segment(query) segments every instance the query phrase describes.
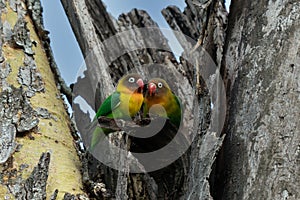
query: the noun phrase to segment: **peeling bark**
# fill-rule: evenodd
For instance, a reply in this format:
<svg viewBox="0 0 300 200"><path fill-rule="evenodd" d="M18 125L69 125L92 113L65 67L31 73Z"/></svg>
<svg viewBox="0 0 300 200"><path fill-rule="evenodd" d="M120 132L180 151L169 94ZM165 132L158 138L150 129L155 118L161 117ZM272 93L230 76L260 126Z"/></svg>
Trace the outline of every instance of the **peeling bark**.
<svg viewBox="0 0 300 200"><path fill-rule="evenodd" d="M18 19L18 20L13 28L12 33L12 40L17 47L22 48L23 48L25 53L29 55L33 55L32 47L32 43L30 39L29 32L29 31L27 28L24 16L19 15L21 16ZM20 11L19 13L21 13Z"/></svg>
<svg viewBox="0 0 300 200"><path fill-rule="evenodd" d="M48 39L42 35L47 32L43 30L41 13L42 9L38 0L28 1L18 0L0 1L0 13L1 17L0 30L0 102L0 173L0 198L23 199L47 199L53 194L52 199L61 199L66 192L79 194L83 193L81 189L81 176L79 170L80 163L73 145L73 139L71 135L71 123L66 111L63 100L57 86L59 82L51 71L49 64L51 55L46 53L51 48L45 49L44 43ZM68 182L64 182L60 177L68 177ZM51 164L50 161L50 153L43 152L51 152ZM31 10L28 13L28 6Z"/></svg>
<svg viewBox="0 0 300 200"><path fill-rule="evenodd" d="M18 180L17 183L13 186L9 185L10 190L14 195L17 199L35 199L37 200L42 199L46 199L46 188L48 176L48 172L50 160L50 154L49 152L47 153L43 153L40 158L39 162L32 172L28 179L27 179L22 183L18 183Z"/></svg>
<svg viewBox="0 0 300 200"><path fill-rule="evenodd" d="M55 79L61 92L61 93L65 95L69 103L72 104L72 93L71 88L67 86L65 82L61 76L60 72L56 63L54 57L52 50L50 46L50 40L48 34L50 33L44 28L42 12L42 8L40 0L26 0L26 4L28 8L28 12L33 22L35 30L37 33L43 44L43 46L47 55L48 60L50 64L51 70L55 77Z"/></svg>
<svg viewBox="0 0 300 200"><path fill-rule="evenodd" d="M11 91L4 91L0 94L1 100L0 110L1 110L0 114L1 120L0 125L2 129L0 133L1 135L0 139L1 143L1 158L2 158L0 163L5 163L8 158L13 152L15 149L16 144L15 139L16 133L21 134L19 133L29 132L37 126L39 122L36 111L32 108L22 89L18 89L11 86Z"/></svg>

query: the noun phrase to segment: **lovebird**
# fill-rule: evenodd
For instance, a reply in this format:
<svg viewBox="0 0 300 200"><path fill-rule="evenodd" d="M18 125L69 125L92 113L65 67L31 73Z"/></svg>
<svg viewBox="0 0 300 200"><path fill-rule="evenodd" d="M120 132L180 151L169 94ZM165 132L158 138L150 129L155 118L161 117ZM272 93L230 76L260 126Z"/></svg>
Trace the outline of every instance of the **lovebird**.
<svg viewBox="0 0 300 200"><path fill-rule="evenodd" d="M161 149L172 141L177 134L178 136L175 142L180 145L185 144L185 138L181 132L178 132L181 123L182 113L181 104L180 100L171 90L169 86L166 81L160 78L154 78L149 81L144 87L144 102L142 106L143 113L143 117L147 117L147 115L156 116L167 119L169 123L161 124L162 120L158 118L153 120L158 124L154 124L150 125L145 133L151 133L151 136L143 138L135 137L131 137L131 142L130 151L137 153L146 153L155 151ZM148 165L150 163L146 163L144 166Z"/></svg>
<svg viewBox="0 0 300 200"><path fill-rule="evenodd" d="M142 77L138 74L132 73L122 77L117 84L116 91L112 93L109 97L106 98L97 111L96 115L92 123L92 127L95 127L95 123L97 124L99 116L104 116L108 118L117 119L131 120L140 110L143 103L143 91L144 83ZM96 126L93 132L90 148L89 150L93 151L96 144L100 141L102 137L114 131L106 128L101 128L100 126Z"/></svg>
<svg viewBox="0 0 300 200"><path fill-rule="evenodd" d="M166 82L166 81L160 78L152 78L147 84L147 89L145 93L143 111L144 115L146 115L150 113L157 115L160 117L168 118L172 124L179 128L181 121L181 104L179 99L171 90L169 86ZM155 106L156 104L161 105L159 106Z"/></svg>

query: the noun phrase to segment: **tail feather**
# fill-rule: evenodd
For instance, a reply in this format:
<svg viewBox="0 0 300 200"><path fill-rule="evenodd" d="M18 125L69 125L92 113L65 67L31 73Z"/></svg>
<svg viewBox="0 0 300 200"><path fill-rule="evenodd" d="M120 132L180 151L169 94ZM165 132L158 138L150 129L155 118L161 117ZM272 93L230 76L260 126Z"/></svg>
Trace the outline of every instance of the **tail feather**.
<svg viewBox="0 0 300 200"><path fill-rule="evenodd" d="M88 149L89 151L93 152L96 148L96 146L102 142L107 134L111 132L111 130L106 128L101 128L99 125L98 120L93 120L93 121L90 125L88 129L88 134L91 135L92 135Z"/></svg>

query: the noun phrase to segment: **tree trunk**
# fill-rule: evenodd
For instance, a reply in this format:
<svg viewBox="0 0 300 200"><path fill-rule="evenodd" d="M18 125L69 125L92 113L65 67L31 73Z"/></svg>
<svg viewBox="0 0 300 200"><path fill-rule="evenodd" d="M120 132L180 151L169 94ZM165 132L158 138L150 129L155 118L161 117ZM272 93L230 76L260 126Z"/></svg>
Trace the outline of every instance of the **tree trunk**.
<svg viewBox="0 0 300 200"><path fill-rule="evenodd" d="M300 69L300 2L291 0L277 1L247 1L233 0L231 6L223 64L225 78L228 90L228 125L224 132L227 134L223 149L223 157L219 164L223 174L221 179L223 183L219 187L219 197L223 199L300 199L300 161L299 157L300 131L299 121L300 117L299 85Z"/></svg>
<svg viewBox="0 0 300 200"><path fill-rule="evenodd" d="M1 79L0 86L0 96L1 100L0 109L0 172L0 199L47 199L54 198L62 199L65 193L72 193L79 194L83 193L82 189L80 169L80 162L75 149L72 134L72 126L61 94L57 86L61 85L62 90L67 90L58 74L49 44L49 39L43 25L41 5L39 1L1 1L0 5L1 21L0 25L1 29L0 52L1 56L0 67Z"/></svg>
<svg viewBox="0 0 300 200"><path fill-rule="evenodd" d="M130 162L116 156L114 160L118 160L120 166L124 166L124 172L119 172L96 161L91 155L87 154L87 159L85 167L84 183L91 196L99 198L114 197L118 199L128 198L151 199L205 198L210 197L209 185L207 180L210 175L215 156L221 145L223 139L220 135L221 127L214 129L209 126L211 113L214 116L215 112L211 112L210 107L211 101L206 87L215 87L208 83L204 84L201 75L208 79L219 71L215 67L200 75L186 59L192 57L197 58L202 55L198 52L192 53L196 40L199 36L204 41L205 47L214 59L220 61L224 39L224 27L226 23L226 13L222 4L218 1L206 3L204 10L189 3L186 19L202 25L196 29L190 24L190 32L185 31L186 36L182 36L179 31L177 36L182 38L180 42L184 45L186 55L181 58L181 63L177 63L163 35L159 29L152 29L158 25L153 22L146 12L135 9L126 14L122 14L118 20L113 19L106 11L101 1L61 1L69 18L86 60L87 69L84 73L84 77L79 77L77 83L74 88L75 98L82 97L90 107L97 109L105 97L112 92L111 87L105 87L105 84L111 84L106 79L113 79L114 83L126 72L133 69L147 77L149 69L157 76L162 76L163 68L167 69L168 74L175 76L176 87L175 93L182 97L187 96L193 96L195 92L198 97L188 99L186 112L188 116L195 116L194 124L190 124L190 128L195 129L184 136L195 139L191 148L170 166L148 173L131 174L127 168ZM80 109L79 103L72 105L80 119L75 122L85 141L90 141L90 136L85 134L86 130L84 125L89 123L89 113ZM208 17L203 21L197 23L197 19L201 19L201 15L196 19L192 19L192 13L196 15L197 11L205 13ZM135 33L129 37L123 37L119 32L129 30ZM134 51L119 53L118 49L134 49ZM145 37L143 30L137 28L145 28L151 33ZM195 90L187 95L188 87L194 86ZM120 143L120 139L114 137L113 142ZM197 193L200 188L204 188L201 194ZM184 118L185 124L192 120ZM145 48L134 48L137 44ZM221 81L218 76L213 81ZM93 89L88 91L83 89L88 87ZM118 38L114 40L113 36L117 34ZM101 89L97 95L97 86ZM218 26L214 26L215 22L219 22ZM207 59L209 64L214 61ZM217 121L212 121L216 124L221 125ZM214 100L216 107L220 106ZM155 64L162 64L156 68ZM199 42L196 47L203 44ZM184 86L185 79L188 84ZM147 64L150 68L144 68ZM219 16L215 13L219 11ZM210 12L215 14L210 16Z"/></svg>
<svg viewBox="0 0 300 200"><path fill-rule="evenodd" d="M177 85L175 92L179 96L189 96L186 92L189 85L193 88L194 98L189 99L187 109L190 115L194 117L191 132L184 136L194 139L188 150L174 164L154 172L131 174L128 166L130 162L140 162L138 166L143 167L139 159L135 160L126 153L112 156L123 169L119 171L106 166L87 154L83 161L84 165L84 185L91 197L126 199L293 199L299 199L299 107L299 3L295 1L254 1L248 2L233 0L227 28L227 15L224 9L223 1L214 0L204 1L187 1L187 7L182 14L177 7L169 7L161 11L173 30L180 31L175 34L185 51L180 59L180 64L175 60L160 30L150 31L149 37L142 37L141 27L157 27L156 23L152 21L146 12L135 9L126 14L122 14L118 20L113 19L106 11L101 1L61 0L87 62L87 69L83 77L79 77L74 96L83 98L92 109L96 110L106 97L113 92L113 84L124 74L133 69L146 77L150 73L143 69L144 64L161 64L159 68L153 68L157 76L162 75L162 68L167 69L175 76L178 83L188 80L188 85ZM85 133L84 125L89 123L89 113L82 111L79 105L74 104L74 108L81 116L77 123L80 132ZM111 142L120 143L123 148L128 138L122 137L113 138ZM120 36L120 32L128 30L134 33L130 38ZM137 44L146 47L160 43L160 48L132 48ZM215 67L201 71L201 65L211 64L216 62ZM80 85L91 88L80 94ZM83 133L83 140L90 141L89 136ZM200 57L201 63L193 62ZM132 49L132 51L122 52L121 50ZM186 124L191 119L184 119ZM226 122L223 128L225 116ZM222 74L223 80L219 79ZM215 160L216 154L220 150Z"/></svg>

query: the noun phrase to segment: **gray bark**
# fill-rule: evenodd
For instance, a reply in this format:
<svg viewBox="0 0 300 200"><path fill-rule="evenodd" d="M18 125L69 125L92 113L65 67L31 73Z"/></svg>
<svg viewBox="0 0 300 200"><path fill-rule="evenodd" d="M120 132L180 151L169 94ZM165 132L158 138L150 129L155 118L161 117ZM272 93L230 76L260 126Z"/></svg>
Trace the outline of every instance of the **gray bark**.
<svg viewBox="0 0 300 200"><path fill-rule="evenodd" d="M185 199L212 199L210 190L213 185L208 180L212 173L214 163L216 154L221 147L224 136L220 137L221 132L225 116L225 112L217 112L218 120L214 121L205 117L209 112L213 117L215 112L210 113L207 108L211 101L216 105L225 107L224 92L224 87L219 90L209 87L209 83L203 80L207 81L209 76L219 73L219 69L222 57L225 34L225 30L227 22L227 14L221 1L186 1L187 6L182 14L178 8L173 6L165 8L162 12L172 29L180 31L198 41L193 50L200 47L208 53L204 56L210 56L217 65L216 71L209 72L206 68L200 71L195 66L189 72L190 77L194 77L194 86L202 86L198 93L203 95L205 90L216 90L214 94L210 93L210 97L220 96L219 101L215 102L206 95L195 102L194 107L199 104L199 110L194 110L194 114L197 119L194 127L198 134L191 148L189 176L187 183L188 186L185 195ZM191 49L188 41L181 37L177 37L183 47L187 50ZM208 126L209 122L219 124L213 133ZM223 87L222 80L217 78L217 83ZM192 68L184 65L186 71ZM203 59L201 64L207 60ZM201 57L201 54L197 56ZM203 76L200 78L197 76Z"/></svg>
<svg viewBox="0 0 300 200"><path fill-rule="evenodd" d="M286 0L282 1L244 1L234 0L230 12L226 48L224 56L224 66L228 90L229 114L228 125L225 131L228 135L225 142L223 154L224 158L219 167L222 168L224 185L219 186L224 187L222 197L224 199L300 199L300 162L299 158L300 130L299 121L300 117L299 86L300 45L299 41L300 31L300 5L299 1Z"/></svg>
<svg viewBox="0 0 300 200"><path fill-rule="evenodd" d="M96 65L97 69L93 73L97 74L97 70L101 71L102 75L98 74L96 80L86 72L84 78L78 80L77 85L95 84L90 88L97 88L97 81L103 84L110 84L110 87L104 87L98 84L104 91L100 91L96 89L88 91L84 91L84 94L75 94L75 96L80 95L85 99L91 107L97 108L107 95L113 92L111 83L105 83L107 77L111 79L115 82L124 74L130 70L134 69L146 77L148 72L142 70L143 65L160 64L167 66L170 74L176 77L182 66L178 64L172 54L166 40L159 29L147 30L156 37L143 37L143 31L138 29L134 29L134 37L130 38L118 38L108 43L109 37L119 32L129 30L133 28L152 27L157 27L157 25L149 16L146 12L135 9L128 13L120 16L118 20L113 19L106 11L100 1L93 1L79 2L62 1L80 45L84 55L89 59L88 48L91 38L86 32L93 30L98 34L93 37L93 41L99 43L90 45L90 49L97 44L103 53L97 55L97 57L104 65ZM179 160L169 167L163 170L151 173L138 174L120 173L101 164L90 156L84 159L84 163L89 161L94 164L89 166L85 163L85 176L84 181L87 186L87 189L92 191L92 195L104 198L108 196L119 198L127 196L128 199L137 198L152 199L167 198L178 198L183 195L185 178L187 172L188 162L187 156L183 155ZM118 58L113 57L116 53L113 49L120 49L124 50L139 43L143 47L150 47L154 44L162 48L145 49L139 48L133 51L124 53ZM184 95L187 85L182 86L178 83L174 86L179 89L175 92ZM82 118L78 123L78 127L88 123L89 119L83 117L87 115L81 111ZM123 158L115 157L114 160L120 160L120 165L127 165ZM97 189L99 185L106 185L104 193ZM151 70L158 76L164 71L157 71ZM113 142L120 143L120 139L113 138ZM188 107L191 108L193 101L188 101ZM104 72L107 72L105 78L102 77ZM85 141L90 141L90 138L84 138ZM80 111L75 104L75 110ZM75 17L76 15L86 18ZM93 100L94 95L97 100ZM81 132L86 131L81 128ZM125 187L128 191L123 191ZM103 99L99 103L99 99Z"/></svg>
<svg viewBox="0 0 300 200"><path fill-rule="evenodd" d="M85 182L92 195L99 198L116 197L155 199L165 198L200 199L299 199L300 178L299 161L299 104L299 67L300 63L299 54L299 10L300 6L298 1L252 1L246 2L238 0L232 1L228 27L226 32L227 18L222 1L187 1L187 7L182 14L177 7L169 7L161 11L172 28L182 33L175 35L185 50L184 55L194 52L197 57L204 54L197 52L197 48L203 48L217 65L217 70L200 72L198 68L182 58L178 64L171 53L161 50L137 50L110 61L113 52L106 51L111 47L123 49L135 43L130 40L122 39L110 44L103 42L113 35L133 27L157 26L144 11L134 10L120 16L118 20L113 19L105 10L105 6L99 1L88 1L84 2L61 0L64 6L84 55L88 55L93 45L98 47L97 58L101 69L97 77L86 77L80 81L95 84L84 96L92 108L97 108L106 96L113 91L112 86L122 75L135 68L146 77L148 75L139 67L146 63L167 63L174 75L178 71L186 77L195 90L197 98L190 102L191 114L197 119L192 126L194 130L192 134L195 138L190 148L180 161L165 169L153 173L139 174L119 173L100 164L89 155L85 159L95 164L91 166L85 165ZM220 73L223 77L227 94L219 88L206 82L207 78ZM226 108L226 112L217 117L209 104L216 104L212 99L221 100L226 94L227 100L216 109ZM167 50L169 48L161 32L154 32L161 38L160 42ZM146 46L147 42L138 37L142 34L137 31L132 41L139 41ZM210 116L219 126L211 132ZM185 95L185 88L180 86L175 93ZM160 179L167 171L171 178L166 181ZM208 91L217 89L219 96L215 97ZM184 35L190 36L193 40L198 40L197 44L190 42ZM222 134L223 120L225 113L227 118ZM99 184L106 187L103 191ZM94 96L99 97L95 103ZM218 84L223 80L216 79ZM103 89L97 91L97 86ZM96 84L100 80L102 85ZM123 158L120 163L124 164ZM203 62L210 62L204 59Z"/></svg>
<svg viewBox="0 0 300 200"><path fill-rule="evenodd" d="M50 160L50 154L48 151L47 153L43 153L40 158L39 162L32 172L29 178L25 180L25 182L17 182L13 187L9 185L11 191L17 199L46 199L46 190L48 175L48 171Z"/></svg>

